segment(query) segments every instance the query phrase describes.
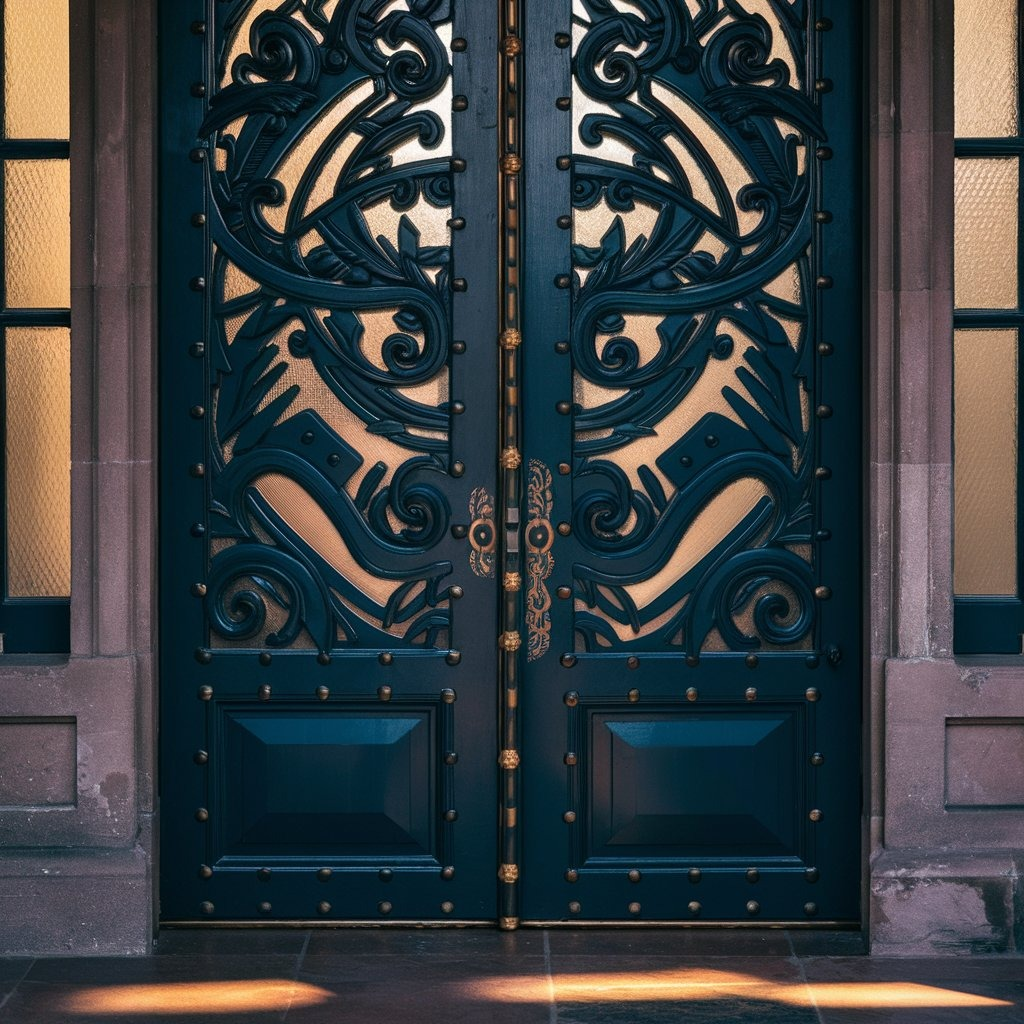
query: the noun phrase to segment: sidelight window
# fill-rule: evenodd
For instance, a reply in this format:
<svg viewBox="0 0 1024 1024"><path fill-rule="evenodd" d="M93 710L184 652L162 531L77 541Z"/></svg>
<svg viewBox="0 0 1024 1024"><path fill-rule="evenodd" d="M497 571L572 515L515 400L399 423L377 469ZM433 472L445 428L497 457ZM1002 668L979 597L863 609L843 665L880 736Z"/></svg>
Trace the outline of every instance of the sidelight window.
<svg viewBox="0 0 1024 1024"><path fill-rule="evenodd" d="M69 13L67 0L0 0L0 49L3 55L3 87L0 99L0 200L2 204L3 242L0 272L0 415L4 456L0 484L3 502L4 542L0 554L3 582L0 622L4 653L67 651L70 584L70 318Z"/></svg>

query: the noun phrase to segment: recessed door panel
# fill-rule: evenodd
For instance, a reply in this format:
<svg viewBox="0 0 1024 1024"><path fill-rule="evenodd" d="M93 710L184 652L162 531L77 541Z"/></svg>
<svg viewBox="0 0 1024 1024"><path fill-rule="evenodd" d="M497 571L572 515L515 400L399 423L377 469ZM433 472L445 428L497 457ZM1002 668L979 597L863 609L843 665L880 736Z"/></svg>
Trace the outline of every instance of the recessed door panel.
<svg viewBox="0 0 1024 1024"><path fill-rule="evenodd" d="M631 856L643 862L670 859L680 864L692 857L799 857L805 830L794 798L807 750L802 735L802 706L787 711L766 709L753 713L722 706L697 712L667 708L661 710L589 712L589 762L591 774L586 836L581 865L597 864L602 856ZM751 777L762 780L758 787L748 785Z"/></svg>

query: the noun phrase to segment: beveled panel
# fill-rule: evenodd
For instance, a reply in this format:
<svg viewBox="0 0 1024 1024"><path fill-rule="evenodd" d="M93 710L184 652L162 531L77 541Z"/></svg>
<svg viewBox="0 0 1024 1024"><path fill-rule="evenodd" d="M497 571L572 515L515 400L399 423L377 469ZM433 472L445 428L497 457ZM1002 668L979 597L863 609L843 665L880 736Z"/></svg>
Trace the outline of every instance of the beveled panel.
<svg viewBox="0 0 1024 1024"><path fill-rule="evenodd" d="M945 734L945 804L947 808L1024 808L1024 719L947 719Z"/></svg>
<svg viewBox="0 0 1024 1024"><path fill-rule="evenodd" d="M435 746L433 713L427 708L385 710L277 708L222 708L223 747L218 757L222 790L235 794L223 809L221 855L312 855L361 861L375 858L432 857L435 853L438 791L432 756Z"/></svg>
<svg viewBox="0 0 1024 1024"><path fill-rule="evenodd" d="M0 718L0 807L11 808L52 807L74 807L77 796L77 724L74 718L10 718Z"/></svg>
<svg viewBox="0 0 1024 1024"><path fill-rule="evenodd" d="M802 708L773 706L754 712L722 707L700 711L594 712L590 718L592 792L590 796L587 859L614 857L688 859L718 857L800 857L804 846L800 824L803 787L801 764L806 763Z"/></svg>

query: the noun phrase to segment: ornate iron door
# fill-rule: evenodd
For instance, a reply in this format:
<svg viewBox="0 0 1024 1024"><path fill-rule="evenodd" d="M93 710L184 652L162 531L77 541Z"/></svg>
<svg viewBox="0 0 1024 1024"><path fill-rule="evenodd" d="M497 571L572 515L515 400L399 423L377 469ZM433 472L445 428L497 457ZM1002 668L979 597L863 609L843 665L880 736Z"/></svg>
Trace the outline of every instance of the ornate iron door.
<svg viewBox="0 0 1024 1024"><path fill-rule="evenodd" d="M495 483L496 289L494 62L467 57L496 52L495 19L479 5L436 0L169 0L162 8L162 482L162 905L167 919L483 919L495 917L495 748L496 600L490 519Z"/></svg>
<svg viewBox="0 0 1024 1024"><path fill-rule="evenodd" d="M162 909L165 920L559 920L841 920L859 916L859 366L857 17L826 0L177 0L161 4L161 378L161 741Z"/></svg>
<svg viewBox="0 0 1024 1024"><path fill-rule="evenodd" d="M579 0L569 5L528 0L527 93L526 163L528 288L524 307L526 660L523 679L524 839L521 915L530 920L842 920L860 916L859 343L857 5L783 0Z"/></svg>

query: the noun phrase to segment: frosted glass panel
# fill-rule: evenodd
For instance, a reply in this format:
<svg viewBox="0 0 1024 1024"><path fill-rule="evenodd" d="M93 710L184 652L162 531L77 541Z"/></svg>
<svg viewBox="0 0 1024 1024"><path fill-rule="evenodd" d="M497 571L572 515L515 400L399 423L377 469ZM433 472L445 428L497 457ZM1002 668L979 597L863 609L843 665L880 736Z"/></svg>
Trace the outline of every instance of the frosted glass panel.
<svg viewBox="0 0 1024 1024"><path fill-rule="evenodd" d="M1017 0L955 0L955 134L960 137L1003 137L1018 133L1018 111Z"/></svg>
<svg viewBox="0 0 1024 1024"><path fill-rule="evenodd" d="M69 0L6 0L4 7L5 133L8 138L69 139Z"/></svg>
<svg viewBox="0 0 1024 1024"><path fill-rule="evenodd" d="M955 163L955 303L958 308L1016 308L1018 291L1017 264L1019 164L1018 158L986 158L982 159L958 159Z"/></svg>
<svg viewBox="0 0 1024 1024"><path fill-rule="evenodd" d="M65 161L17 161L5 161L5 209L6 305L11 308L66 308L70 306L70 190L69 163Z"/></svg>
<svg viewBox="0 0 1024 1024"><path fill-rule="evenodd" d="M1016 523L1017 471L1017 332L1013 330L956 330L954 348L954 536L954 590L957 595L1014 596L1017 591Z"/></svg>
<svg viewBox="0 0 1024 1024"><path fill-rule="evenodd" d="M12 597L67 597L70 593L70 331L65 328L9 328L6 333L6 401L7 423L6 450L8 595Z"/></svg>

